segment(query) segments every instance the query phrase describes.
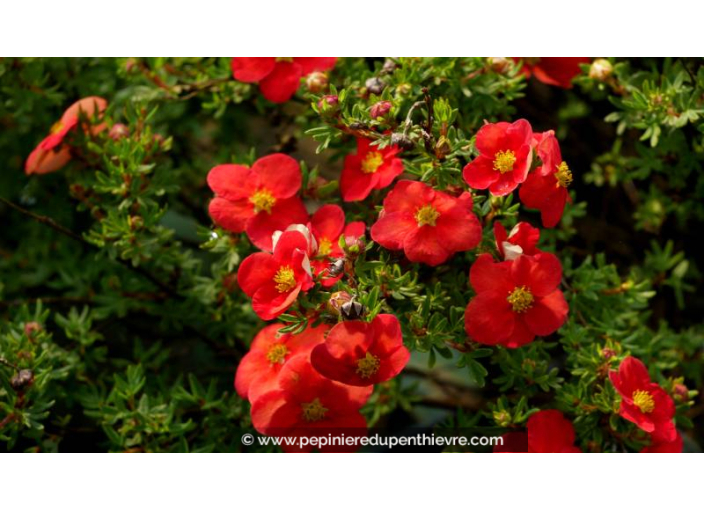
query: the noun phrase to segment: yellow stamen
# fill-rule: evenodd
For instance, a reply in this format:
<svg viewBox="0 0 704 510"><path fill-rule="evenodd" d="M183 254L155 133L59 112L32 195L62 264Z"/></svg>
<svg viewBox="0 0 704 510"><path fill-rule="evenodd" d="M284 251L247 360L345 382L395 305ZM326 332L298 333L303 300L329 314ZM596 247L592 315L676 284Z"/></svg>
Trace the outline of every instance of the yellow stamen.
<svg viewBox="0 0 704 510"><path fill-rule="evenodd" d="M633 392L632 397L634 404L644 413L652 413L655 407L655 403L653 398L649 392L644 390L637 390Z"/></svg>
<svg viewBox="0 0 704 510"><path fill-rule="evenodd" d="M55 134L61 131L64 127L63 123L60 121L58 121L52 126L50 130L50 134Z"/></svg>
<svg viewBox="0 0 704 510"><path fill-rule="evenodd" d="M258 212L264 211L270 214L272 209L276 202L276 198L266 189L260 189L253 194L250 198L250 202L254 205L255 213L260 213Z"/></svg>
<svg viewBox="0 0 704 510"><path fill-rule="evenodd" d="M287 348L284 344L273 344L269 349L266 356L268 361L273 365L283 363L286 356L289 352Z"/></svg>
<svg viewBox="0 0 704 510"><path fill-rule="evenodd" d="M521 286L515 288L508 296L507 300L511 305L514 312L519 313L523 313L532 307L534 300L532 293L525 286Z"/></svg>
<svg viewBox="0 0 704 510"><path fill-rule="evenodd" d="M373 173L377 171L379 167L383 164L383 156L380 152L374 151L368 153L364 159L361 164L361 169L363 173Z"/></svg>
<svg viewBox="0 0 704 510"><path fill-rule="evenodd" d="M378 357L368 352L367 352L364 358L357 359L357 367L356 373L364 379L369 378L378 372L380 365L380 361Z"/></svg>
<svg viewBox="0 0 704 510"><path fill-rule="evenodd" d="M328 409L323 406L318 398L315 398L312 402L300 404L303 410L303 419L308 422L312 422L321 420L325 415L327 413Z"/></svg>
<svg viewBox="0 0 704 510"><path fill-rule="evenodd" d="M510 150L504 151L499 151L494 155L494 159L493 166L494 170L498 171L502 174L512 171L514 165L516 161L516 157L514 152Z"/></svg>
<svg viewBox="0 0 704 510"><path fill-rule="evenodd" d="M573 180L573 176L566 162L562 161L558 166L555 175L556 181L557 179L556 187L563 186L561 187L567 188L571 184Z"/></svg>
<svg viewBox="0 0 704 510"><path fill-rule="evenodd" d="M415 219L419 227L426 225L432 226L436 226L436 222L440 215L440 214L432 205L428 204L418 209L415 214Z"/></svg>
<svg viewBox="0 0 704 510"><path fill-rule="evenodd" d="M329 239L325 238L321 238L318 243L318 254L322 256L327 256L332 250L332 243Z"/></svg>
<svg viewBox="0 0 704 510"><path fill-rule="evenodd" d="M293 62L293 57L276 57L275 60L277 62Z"/></svg>
<svg viewBox="0 0 704 510"><path fill-rule="evenodd" d="M293 269L289 266L281 266L274 277L274 282L277 284L275 288L281 293L288 292L293 289L296 285L295 275Z"/></svg>

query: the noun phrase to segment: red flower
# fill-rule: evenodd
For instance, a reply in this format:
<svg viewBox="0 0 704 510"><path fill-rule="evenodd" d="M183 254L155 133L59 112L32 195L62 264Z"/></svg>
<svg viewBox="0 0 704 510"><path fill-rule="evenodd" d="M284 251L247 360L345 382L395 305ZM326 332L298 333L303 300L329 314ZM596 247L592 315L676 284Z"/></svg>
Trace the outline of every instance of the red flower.
<svg viewBox="0 0 704 510"><path fill-rule="evenodd" d="M306 354L300 354L290 359L281 370L278 377L278 389L262 394L252 403L251 414L252 423L256 430L263 434L274 436L293 437L327 436L329 434L342 434L346 436L366 434L366 421L358 410L368 399L372 391L372 386L364 387L352 387L335 382L322 376L313 369ZM285 451L311 451L312 446L303 449L293 446L281 445ZM358 447L335 447L319 448L323 451L354 450Z"/></svg>
<svg viewBox="0 0 704 510"><path fill-rule="evenodd" d="M574 428L571 422L564 418L563 414L556 410L543 410L529 417L527 424L527 433L513 432L503 435L504 444L495 446L494 453L580 453L581 451L578 447L574 446L575 436Z"/></svg>
<svg viewBox="0 0 704 510"><path fill-rule="evenodd" d="M514 191L519 184L525 181L531 166L532 156L532 150L531 146L533 134L530 124L525 119L520 119L512 124L505 122L484 125L477 134L475 144L480 155L463 168L463 177L469 186L476 189L489 189L494 196L504 196Z"/></svg>
<svg viewBox="0 0 704 510"><path fill-rule="evenodd" d="M505 228L500 222L494 222L494 233L496 241L496 245L501 257L505 260L513 260L522 255L535 255L541 251L536 248L540 235L540 230L525 222L519 222L508 235Z"/></svg>
<svg viewBox="0 0 704 510"><path fill-rule="evenodd" d="M50 134L31 152L25 164L25 174L44 174L56 171L66 165L71 158L70 147L63 145L64 139L78 124L82 116L88 119L98 118L107 107L107 100L96 96L91 96L80 100L71 105L64 113L59 121L52 126ZM103 123L93 127L89 130L92 134L96 134L106 127Z"/></svg>
<svg viewBox="0 0 704 510"><path fill-rule="evenodd" d="M352 222L345 226L345 215L343 209L336 205L324 205L315 212L311 219L311 231L317 243L316 258L311 261L313 271L316 276L322 275L321 284L325 287L332 287L342 276L326 277L324 273L332 260L345 256L339 245L340 236L344 235L347 245L352 245L360 237L364 235L367 226L362 221Z"/></svg>
<svg viewBox="0 0 704 510"><path fill-rule="evenodd" d="M332 69L335 65L337 59L333 57L232 57L231 66L234 78L239 81L247 83L258 83L263 96L274 103L282 103L288 101L298 89L302 78L316 71L324 71Z"/></svg>
<svg viewBox="0 0 704 510"><path fill-rule="evenodd" d="M683 453L683 439L680 433L676 431L676 437L673 441L667 442L662 442L654 441L648 446L642 449L641 453Z"/></svg>
<svg viewBox="0 0 704 510"><path fill-rule="evenodd" d="M263 250L272 251L272 234L278 230L285 230L290 224L307 222L308 215L302 202L296 195L301 186L302 179L299 165L292 157L282 154L273 154L261 158L250 168L241 165L227 164L216 166L209 173L207 177L208 184L217 196L209 204L210 215L217 224L226 229L236 233L245 231L254 245Z"/></svg>
<svg viewBox="0 0 704 510"><path fill-rule="evenodd" d="M344 201L357 201L365 199L373 189L381 189L389 186L396 177L403 173L403 163L401 159L395 156L401 151L398 147L392 146L382 149L370 146L371 141L365 138L357 138L357 154L346 156L340 182L341 193Z"/></svg>
<svg viewBox="0 0 704 510"><path fill-rule="evenodd" d="M285 311L296 299L300 291L305 291L311 288L313 284L307 252L308 242L300 232L288 231L281 235L272 254L260 252L250 255L241 263L238 273L238 282L241 288L252 300L252 305L256 314L264 320L273 319Z"/></svg>
<svg viewBox="0 0 704 510"><path fill-rule="evenodd" d="M477 294L469 303L465 312L465 329L470 338L482 344L493 345L499 344L511 348L516 348L531 342L535 336L545 336L554 332L563 325L567 317L568 307L562 292L558 288L562 275L562 269L559 260L553 254L541 252L533 256L521 256L512 261L495 262L489 254L481 254L470 269L470 282Z"/></svg>
<svg viewBox="0 0 704 510"><path fill-rule="evenodd" d="M469 250L477 246L481 240L482 230L478 220L472 212L472 199L470 193L463 193L458 199L420 182L401 180L384 199L382 212L370 231L372 239L389 250L403 250L411 262L422 262L432 266L442 264L456 252Z"/></svg>
<svg viewBox="0 0 704 510"><path fill-rule="evenodd" d="M315 369L322 375L330 379L354 386L368 386L391 379L401 372L410 359L410 353L404 345L398 318L390 314L378 314L371 323L358 320L340 322L332 328L325 341L314 348L311 354L311 361Z"/></svg>
<svg viewBox="0 0 704 510"><path fill-rule="evenodd" d="M580 64L590 63L590 57L514 57L514 61L523 60L522 72L529 78L532 74L540 81L546 84L566 88L572 88L572 79L581 73Z"/></svg>
<svg viewBox="0 0 704 510"><path fill-rule="evenodd" d="M559 143L551 130L536 138L538 141L537 150L543 164L529 175L519 191L520 198L526 207L540 209L543 225L548 228L554 227L559 221L563 213L565 205L570 199L567 189L574 178L568 166L562 159Z"/></svg>
<svg viewBox="0 0 704 510"><path fill-rule="evenodd" d="M619 415L635 424L643 430L651 434L655 442L659 443L676 441L677 432L673 420L675 413L675 407L672 398L657 384L651 381L647 368L641 361L628 355L621 363L617 372L612 370L609 374L610 378L617 391L621 396Z"/></svg>
<svg viewBox="0 0 704 510"><path fill-rule="evenodd" d="M235 379L235 387L239 396L252 402L264 393L278 389L277 377L282 367L295 355L303 353L308 355L314 346L324 341L325 334L331 327L327 325L321 325L314 328L310 327L299 334L278 333L283 326L279 324L272 324L263 328L256 336L252 343L249 351L242 359L238 366Z"/></svg>

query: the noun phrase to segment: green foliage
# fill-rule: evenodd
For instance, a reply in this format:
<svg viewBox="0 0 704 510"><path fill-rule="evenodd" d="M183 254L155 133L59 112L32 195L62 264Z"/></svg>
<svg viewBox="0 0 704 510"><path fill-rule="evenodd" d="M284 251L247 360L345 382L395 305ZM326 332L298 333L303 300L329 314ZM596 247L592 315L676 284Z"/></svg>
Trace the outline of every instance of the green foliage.
<svg viewBox="0 0 704 510"><path fill-rule="evenodd" d="M514 62L472 58L341 59L329 75L330 89L312 92L303 85L294 99L278 106L262 98L256 86L233 81L228 58L0 59L0 151L6 163L0 179L0 365L0 439L10 451L241 451L240 434L251 431L248 405L231 387L236 367L261 325L233 277L241 261L255 250L246 238L213 226L206 209L212 194L204 181L209 169L219 163L249 163L269 152L293 153L302 162L304 199L310 205L339 202L338 183L342 158L354 150L355 136L370 136L380 147L403 142L406 174L440 189L463 190L462 167L476 155L473 137L484 122L527 118L542 130L554 128L575 176L572 200L557 230L541 232L541 248L556 253L564 265L563 289L570 306L569 320L558 333L519 349L483 346L466 340L463 309L473 296L467 274L478 253L497 253L491 225L500 220L508 229L524 218L538 225L539 216L520 207L517 196L492 197L485 190L474 193L474 210L483 221L484 237L478 252L460 253L439 268L416 265L364 238L361 246L342 246L351 261L346 277L331 290L354 294L370 316L392 312L399 317L413 361L399 379L379 385L363 411L371 426L414 425L519 430L537 409L558 408L574 421L579 445L587 451L638 451L647 441L635 426L617 416L619 400L607 376L628 353L640 358L677 404L676 425L685 436L686 450L698 450L703 440L700 390L704 385L704 303L696 291L701 285L701 244L696 237L704 221L704 109L704 69L696 59L612 59L613 70L605 76L580 75L573 90L565 91L528 81ZM102 132L71 134L74 160L58 173L28 177L21 171L27 156L73 100L95 94L110 100ZM337 320L330 313L314 317L307 311L325 304L331 293L318 288L279 318L293 334L316 322ZM374 222L384 194L377 192L364 203L344 204L348 221ZM388 116L371 118L371 106L382 100L393 104ZM118 122L128 128L127 136L109 135ZM338 95L335 108L320 100L325 93ZM379 80L382 89L370 91L369 79Z"/></svg>

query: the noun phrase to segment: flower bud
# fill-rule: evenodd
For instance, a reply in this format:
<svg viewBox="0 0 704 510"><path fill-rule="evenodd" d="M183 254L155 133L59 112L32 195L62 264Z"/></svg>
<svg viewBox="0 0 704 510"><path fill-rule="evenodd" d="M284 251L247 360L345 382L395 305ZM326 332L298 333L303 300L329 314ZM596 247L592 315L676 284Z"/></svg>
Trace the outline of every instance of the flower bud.
<svg viewBox="0 0 704 510"><path fill-rule="evenodd" d="M380 101L371 106L370 114L373 119L377 119L381 117L385 117L390 111L392 107L392 103L389 101Z"/></svg>
<svg viewBox="0 0 704 510"><path fill-rule="evenodd" d="M32 384L34 380L34 376L32 371L28 369L22 369L10 379L10 385L15 391L19 391Z"/></svg>
<svg viewBox="0 0 704 510"><path fill-rule="evenodd" d="M351 300L343 304L340 309L341 315L344 320L355 320L359 319L364 315L365 311L365 307L360 303L353 297Z"/></svg>
<svg viewBox="0 0 704 510"><path fill-rule="evenodd" d="M600 81L604 81L612 74L613 70L613 66L608 60L604 59L595 59L591 65L589 72L589 77L596 80Z"/></svg>
<svg viewBox="0 0 704 510"><path fill-rule="evenodd" d="M604 358L608 360L615 356L617 354L616 353L613 349L609 348L606 348L602 349L601 354Z"/></svg>
<svg viewBox="0 0 704 510"><path fill-rule="evenodd" d="M399 84L396 88L396 95L401 96L408 95L412 90L412 88L410 84L406 83L401 83L403 84Z"/></svg>
<svg viewBox="0 0 704 510"><path fill-rule="evenodd" d="M115 123L111 128L108 134L109 137L114 140L118 140L125 137L129 135L129 128L125 124L119 123Z"/></svg>
<svg viewBox="0 0 704 510"><path fill-rule="evenodd" d="M325 116L329 116L333 115L337 113L339 108L339 99L337 95L325 95L318 101L317 106L319 111L321 115Z"/></svg>
<svg viewBox="0 0 704 510"><path fill-rule="evenodd" d="M352 298L350 294L344 291L339 291L332 294L327 303L327 307L330 312L337 314L341 314L341 308L345 303L349 302Z"/></svg>
<svg viewBox="0 0 704 510"><path fill-rule="evenodd" d="M306 79L306 86L309 92L316 94L320 93L327 90L329 82L326 74L321 72L312 72Z"/></svg>
<svg viewBox="0 0 704 510"><path fill-rule="evenodd" d="M396 145L402 149L412 149L415 145L408 135L401 133L393 133L390 140L392 145Z"/></svg>
<svg viewBox="0 0 704 510"><path fill-rule="evenodd" d="M488 62L490 69L494 72L500 74L504 74L509 71L514 62L504 57L489 57Z"/></svg>
<svg viewBox="0 0 704 510"><path fill-rule="evenodd" d="M365 86L370 94L373 94L378 96L381 95L386 85L379 77L373 77L366 80Z"/></svg>
<svg viewBox="0 0 704 510"><path fill-rule="evenodd" d="M24 332L27 337L31 339L38 333L42 331L42 326L38 322L33 321L25 323L24 328Z"/></svg>
<svg viewBox="0 0 704 510"><path fill-rule="evenodd" d="M445 159L446 156L451 152L452 148L449 140L446 136L442 135L437 141L434 148L435 153L437 158L441 160Z"/></svg>
<svg viewBox="0 0 704 510"><path fill-rule="evenodd" d="M689 391L687 387L679 381L678 383L674 384L673 389L674 399L678 402L687 402L689 399Z"/></svg>
<svg viewBox="0 0 704 510"><path fill-rule="evenodd" d="M494 420L498 426L502 427L506 427L510 426L512 421L511 416L509 412L505 410L495 410L492 414Z"/></svg>
<svg viewBox="0 0 704 510"><path fill-rule="evenodd" d="M399 66L394 61L390 59L386 59L383 65L381 72L384 74L390 74Z"/></svg>

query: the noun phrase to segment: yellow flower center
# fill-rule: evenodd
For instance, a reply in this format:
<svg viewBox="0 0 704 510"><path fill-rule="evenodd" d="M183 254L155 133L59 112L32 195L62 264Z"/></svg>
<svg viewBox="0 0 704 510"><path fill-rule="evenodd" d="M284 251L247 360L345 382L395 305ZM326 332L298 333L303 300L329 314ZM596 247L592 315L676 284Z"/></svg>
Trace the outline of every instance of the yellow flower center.
<svg viewBox="0 0 704 510"><path fill-rule="evenodd" d="M380 364L379 358L368 352L367 352L364 358L357 359L357 368L356 373L364 379L368 378L375 374L379 370Z"/></svg>
<svg viewBox="0 0 704 510"><path fill-rule="evenodd" d="M284 344L273 344L269 349L266 356L268 361L272 364L279 364L284 362L286 356L289 352L287 348Z"/></svg>
<svg viewBox="0 0 704 510"><path fill-rule="evenodd" d="M524 286L520 286L515 288L508 296L507 300L511 305L514 312L523 313L532 307L534 300L532 293Z"/></svg>
<svg viewBox="0 0 704 510"><path fill-rule="evenodd" d="M312 422L321 420L325 415L327 413L328 409L323 406L318 398L315 398L311 403L305 403L301 404L303 412L303 419L307 422Z"/></svg>
<svg viewBox="0 0 704 510"><path fill-rule="evenodd" d="M258 212L264 211L270 214L272 209L276 202L276 198L266 189L260 189L253 194L250 198L250 202L254 205L255 213L260 213Z"/></svg>
<svg viewBox="0 0 704 510"><path fill-rule="evenodd" d="M426 225L435 226L440 214L432 205L428 204L418 209L415 214L415 219L419 227Z"/></svg>
<svg viewBox="0 0 704 510"><path fill-rule="evenodd" d="M293 57L276 57L275 60L277 62L293 62Z"/></svg>
<svg viewBox="0 0 704 510"><path fill-rule="evenodd" d="M281 293L288 292L293 289L296 285L295 275L293 269L289 266L281 266L277 272L274 277L274 282L277 284L275 288Z"/></svg>
<svg viewBox="0 0 704 510"><path fill-rule="evenodd" d="M52 126L50 130L50 134L55 134L61 131L64 127L63 123L60 121L58 121Z"/></svg>
<svg viewBox="0 0 704 510"><path fill-rule="evenodd" d="M633 392L632 397L633 401L638 408L644 413L652 413L655 407L655 403L653 398L649 392L644 390L638 390Z"/></svg>
<svg viewBox="0 0 704 510"><path fill-rule="evenodd" d="M514 152L510 150L504 151L498 151L494 156L493 169L503 174L512 171L514 165L516 161L516 157Z"/></svg>
<svg viewBox="0 0 704 510"><path fill-rule="evenodd" d="M318 254L323 256L327 256L332 250L332 243L329 239L325 238L321 238L318 243Z"/></svg>
<svg viewBox="0 0 704 510"><path fill-rule="evenodd" d="M566 162L562 161L558 166L555 175L557 182L556 186L558 187L561 186L567 188L571 184L573 180L573 176Z"/></svg>
<svg viewBox="0 0 704 510"><path fill-rule="evenodd" d="M361 169L363 173L372 173L376 172L383 162L383 156L380 152L374 151L367 154L365 158L361 164Z"/></svg>

